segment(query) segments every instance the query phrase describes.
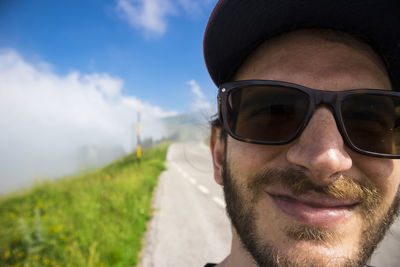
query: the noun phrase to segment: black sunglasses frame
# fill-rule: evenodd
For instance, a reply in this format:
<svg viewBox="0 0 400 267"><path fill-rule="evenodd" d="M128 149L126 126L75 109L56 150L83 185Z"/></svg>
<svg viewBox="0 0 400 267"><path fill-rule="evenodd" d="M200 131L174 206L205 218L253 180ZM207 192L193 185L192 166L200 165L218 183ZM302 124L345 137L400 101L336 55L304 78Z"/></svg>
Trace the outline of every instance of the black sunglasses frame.
<svg viewBox="0 0 400 267"><path fill-rule="evenodd" d="M268 145L284 145L289 143L298 138L305 128L310 120L316 108L322 105L330 107L335 119L339 131L346 145L352 150L364 155L382 158L400 159L400 155L378 153L364 150L356 147L350 139L345 128L341 112L341 103L343 99L350 95L356 95L361 94L385 96L393 96L400 97L400 92L388 90L372 89L356 89L341 91L327 91L314 89L292 83L280 81L268 80L243 80L241 81L229 82L220 85L218 96L218 118L230 136L237 140L249 143ZM292 88L301 91L309 96L310 104L306 115L296 133L289 139L281 141L271 141L253 140L238 136L231 130L227 120L228 112L228 97L230 92L245 87L251 87L253 86L270 86Z"/></svg>

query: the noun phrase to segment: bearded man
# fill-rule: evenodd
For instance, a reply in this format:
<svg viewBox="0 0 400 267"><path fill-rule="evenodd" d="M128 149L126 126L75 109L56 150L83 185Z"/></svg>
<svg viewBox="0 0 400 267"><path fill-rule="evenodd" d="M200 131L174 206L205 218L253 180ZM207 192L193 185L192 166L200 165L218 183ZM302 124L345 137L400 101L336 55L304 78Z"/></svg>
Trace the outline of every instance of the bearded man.
<svg viewBox="0 0 400 267"><path fill-rule="evenodd" d="M213 121L210 143L213 159L215 179L223 188L233 234L230 254L217 266L365 266L372 254L399 212L400 156L400 46L400 3L396 0L307 0L303 1L283 0L219 0L211 16L204 36L204 54L208 70L218 89L218 117Z"/></svg>

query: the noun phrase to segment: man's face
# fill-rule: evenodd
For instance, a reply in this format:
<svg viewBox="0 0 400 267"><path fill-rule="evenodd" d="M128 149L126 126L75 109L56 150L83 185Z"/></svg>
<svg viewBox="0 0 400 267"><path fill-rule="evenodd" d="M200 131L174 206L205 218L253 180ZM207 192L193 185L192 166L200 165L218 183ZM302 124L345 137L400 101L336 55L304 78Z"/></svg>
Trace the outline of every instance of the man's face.
<svg viewBox="0 0 400 267"><path fill-rule="evenodd" d="M223 157L216 155L214 149L214 163L216 167L216 180L223 184L227 207L235 231L244 246L251 254L260 266L358 266L366 261L392 221L399 201L397 195L400 179L400 164L397 160L375 158L359 154L348 149L343 142L332 113L327 107L321 106L316 110L307 126L298 139L288 145L274 146L257 145L238 141L227 136L225 150L220 148L225 144L214 135L217 148L225 153ZM390 83L379 59L369 48L351 41L352 45L328 41L304 31L289 34L257 49L244 63L236 75L236 80L261 79L291 82L312 88L330 91L338 91L361 88L390 89Z"/></svg>

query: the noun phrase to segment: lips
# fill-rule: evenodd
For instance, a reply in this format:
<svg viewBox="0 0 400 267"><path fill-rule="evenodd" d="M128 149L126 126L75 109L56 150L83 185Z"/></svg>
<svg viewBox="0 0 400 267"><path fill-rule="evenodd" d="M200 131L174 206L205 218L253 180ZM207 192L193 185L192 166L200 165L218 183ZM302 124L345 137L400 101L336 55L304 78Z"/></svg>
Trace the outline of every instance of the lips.
<svg viewBox="0 0 400 267"><path fill-rule="evenodd" d="M306 224L322 227L333 227L343 222L354 214L355 207L360 203L354 200L338 199L315 193L308 193L296 197L287 193L268 193L267 193L279 211L297 221Z"/></svg>

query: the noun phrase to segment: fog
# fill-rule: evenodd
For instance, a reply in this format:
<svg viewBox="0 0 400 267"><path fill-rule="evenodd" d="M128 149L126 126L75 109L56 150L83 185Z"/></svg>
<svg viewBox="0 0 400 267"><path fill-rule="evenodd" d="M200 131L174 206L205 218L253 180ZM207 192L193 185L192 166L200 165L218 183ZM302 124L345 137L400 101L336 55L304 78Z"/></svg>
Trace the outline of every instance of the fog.
<svg viewBox="0 0 400 267"><path fill-rule="evenodd" d="M65 175L76 172L84 163L80 162L79 153L95 149L103 158L100 163L108 157L104 154L110 153L110 158L120 153L129 153L136 145L134 136L136 124L138 99L133 96L126 96L121 93L124 83L120 78L111 76L105 73L87 73L71 72L63 76L58 75L52 70L51 65L45 62L28 62L15 50L0 50L0 189L0 193L30 185L34 179L40 179ZM142 138L152 138L156 141L164 136L164 130L160 120L178 113L170 110L164 110L149 103L141 103ZM188 90L192 90L194 97L194 106L210 107L195 80L188 82Z"/></svg>

